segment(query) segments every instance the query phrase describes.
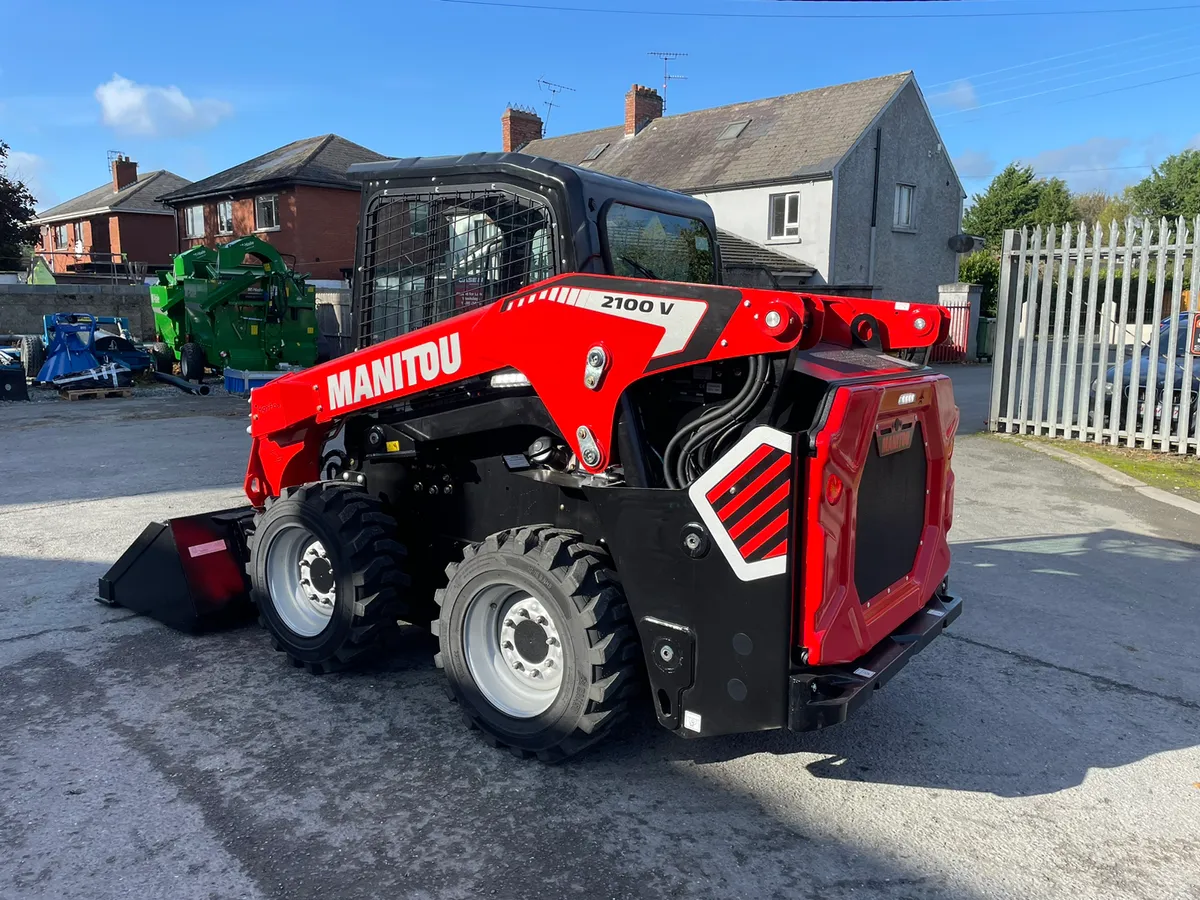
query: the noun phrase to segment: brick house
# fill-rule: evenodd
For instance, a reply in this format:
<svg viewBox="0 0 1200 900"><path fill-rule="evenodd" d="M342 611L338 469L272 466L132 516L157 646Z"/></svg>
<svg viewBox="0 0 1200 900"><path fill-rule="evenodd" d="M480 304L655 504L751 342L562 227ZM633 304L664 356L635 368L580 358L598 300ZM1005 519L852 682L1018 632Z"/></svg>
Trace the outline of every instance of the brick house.
<svg viewBox="0 0 1200 900"><path fill-rule="evenodd" d="M202 244L214 246L251 233L273 244L281 253L295 257L295 268L317 280L339 280L347 277L353 268L361 185L346 178L346 169L353 163L379 161L388 158L332 133L295 142L159 197L175 211L179 245L183 249Z"/></svg>
<svg viewBox="0 0 1200 900"><path fill-rule="evenodd" d="M36 252L43 256L54 273L111 273L115 264L120 269L129 264L143 264L150 269L169 266L172 255L179 251L173 210L156 199L160 194L184 188L190 182L168 171L158 170L139 175L137 163L121 155L111 162L111 182L40 213L33 221L42 228Z"/></svg>
<svg viewBox="0 0 1200 900"><path fill-rule="evenodd" d="M799 280L838 291L910 301L937 302L939 285L957 280L957 255L947 244L959 231L965 193L912 72L904 73L665 117L659 92L636 84L625 96L623 124L562 136L542 137L542 121L533 111L509 108L502 117L503 149L537 155L694 195L710 203L720 230L744 242L736 247L719 234L726 276L735 257L743 274L789 287Z"/></svg>

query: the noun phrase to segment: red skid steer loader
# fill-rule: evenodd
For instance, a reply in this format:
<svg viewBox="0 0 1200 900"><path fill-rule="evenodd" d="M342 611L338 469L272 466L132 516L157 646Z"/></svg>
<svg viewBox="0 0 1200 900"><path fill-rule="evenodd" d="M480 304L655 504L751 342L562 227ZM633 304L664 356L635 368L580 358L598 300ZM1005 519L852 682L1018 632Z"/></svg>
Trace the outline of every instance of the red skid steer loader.
<svg viewBox="0 0 1200 900"><path fill-rule="evenodd" d="M948 335L948 313L935 306L722 286L712 210L699 199L516 153L357 165L363 189L354 296L357 352L278 379L252 392L246 508L152 524L100 582L100 598L195 631L254 610L279 651L316 673L350 664L401 622L431 624L451 698L489 741L524 756L560 761L611 733L638 695L649 698L662 725L685 738L783 727L805 731L841 722L959 615L961 602L947 587L954 478L950 465L958 416L949 380L926 367L929 348Z"/></svg>

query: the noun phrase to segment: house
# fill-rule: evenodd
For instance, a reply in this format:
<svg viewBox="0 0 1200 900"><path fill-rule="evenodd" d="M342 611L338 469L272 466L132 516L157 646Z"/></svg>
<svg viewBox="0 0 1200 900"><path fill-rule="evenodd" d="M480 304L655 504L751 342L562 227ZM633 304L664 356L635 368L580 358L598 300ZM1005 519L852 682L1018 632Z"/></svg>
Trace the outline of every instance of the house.
<svg viewBox="0 0 1200 900"><path fill-rule="evenodd" d="M54 274L112 273L114 265L123 270L169 266L173 254L179 250L173 210L156 199L163 192L179 190L190 182L164 169L138 175L138 164L124 155L111 160L112 181L39 214L33 221L42 227L36 252L45 258Z"/></svg>
<svg viewBox="0 0 1200 900"><path fill-rule="evenodd" d="M179 244L184 249L201 244L212 247L251 233L267 241L286 256L294 256L296 268L317 280L345 279L353 268L361 185L346 178L346 171L352 163L380 161L388 158L334 134L329 134L294 142L159 197L176 212Z"/></svg>
<svg viewBox="0 0 1200 900"><path fill-rule="evenodd" d="M958 232L965 193L912 72L665 117L658 91L635 84L626 96L623 124L562 136L542 137L542 122L534 112L509 107L502 116L503 149L547 157L695 195L710 203L720 229L778 257L785 257L812 271L807 283L899 300L936 302L939 284L957 281L957 258L947 241ZM723 256L746 255L746 247L729 247L721 240Z"/></svg>

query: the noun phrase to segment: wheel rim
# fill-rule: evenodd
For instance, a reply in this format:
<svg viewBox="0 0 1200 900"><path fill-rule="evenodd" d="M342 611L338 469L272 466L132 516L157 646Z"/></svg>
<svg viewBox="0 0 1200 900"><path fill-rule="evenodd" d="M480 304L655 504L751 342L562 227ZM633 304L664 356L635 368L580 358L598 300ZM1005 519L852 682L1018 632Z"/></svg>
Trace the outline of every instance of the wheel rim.
<svg viewBox="0 0 1200 900"><path fill-rule="evenodd" d="M273 538L266 553L266 581L270 601L282 621L290 630L303 637L312 637L321 633L331 622L337 598L335 573L322 542L304 527L293 525L282 528Z"/></svg>
<svg viewBox="0 0 1200 900"><path fill-rule="evenodd" d="M559 626L548 605L521 588L503 583L482 588L470 601L464 617L463 648L468 667L476 685L491 705L512 718L528 719L544 713L557 698L562 683L563 653Z"/></svg>

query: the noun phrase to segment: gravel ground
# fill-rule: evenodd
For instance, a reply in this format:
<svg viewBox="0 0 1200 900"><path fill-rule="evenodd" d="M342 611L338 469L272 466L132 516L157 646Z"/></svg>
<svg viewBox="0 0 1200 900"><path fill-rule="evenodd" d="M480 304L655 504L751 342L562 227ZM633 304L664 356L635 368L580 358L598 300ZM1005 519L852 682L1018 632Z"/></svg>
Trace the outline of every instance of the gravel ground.
<svg viewBox="0 0 1200 900"><path fill-rule="evenodd" d="M967 600L964 615L847 725L818 734L770 733L685 742L658 729L647 709L618 737L563 767L523 763L483 746L444 699L429 636L413 629L384 660L364 671L320 678L287 667L255 627L195 639L94 602L95 580L150 519L236 504L247 448L244 400L142 391L135 399L15 406L3 410L6 479L0 497L0 736L0 898L366 898L370 897L795 898L1200 898L1200 610L1200 520L1040 454L984 437L959 438L954 584Z"/></svg>

